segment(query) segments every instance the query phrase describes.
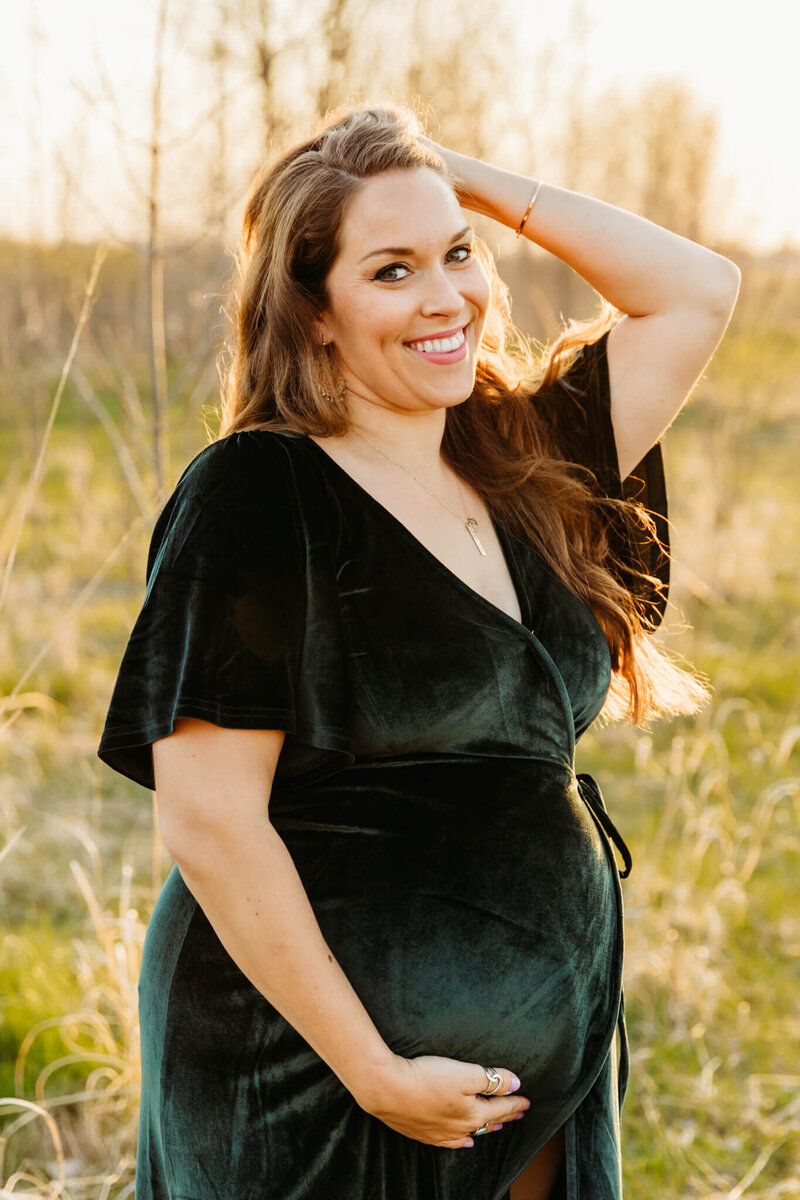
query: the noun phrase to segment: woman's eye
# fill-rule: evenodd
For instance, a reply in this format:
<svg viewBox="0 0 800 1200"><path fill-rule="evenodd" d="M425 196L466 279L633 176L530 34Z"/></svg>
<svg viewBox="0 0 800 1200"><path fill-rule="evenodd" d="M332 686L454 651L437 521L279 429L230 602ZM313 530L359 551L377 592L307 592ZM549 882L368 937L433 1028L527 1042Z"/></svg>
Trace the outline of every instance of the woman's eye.
<svg viewBox="0 0 800 1200"><path fill-rule="evenodd" d="M403 271L408 272L408 268L403 263L394 263L388 265L377 272L373 279L378 281L389 282L399 282L406 276L391 276L387 273L392 272ZM461 263L468 261L473 256L473 249L471 245L465 244L453 248L449 252L448 256L463 252L463 256L453 261Z"/></svg>
<svg viewBox="0 0 800 1200"><path fill-rule="evenodd" d="M398 270L408 270L403 264L395 263L396 264L391 264L379 271L374 277L374 279L387 282L395 282L399 280L395 278L388 278L385 273Z"/></svg>

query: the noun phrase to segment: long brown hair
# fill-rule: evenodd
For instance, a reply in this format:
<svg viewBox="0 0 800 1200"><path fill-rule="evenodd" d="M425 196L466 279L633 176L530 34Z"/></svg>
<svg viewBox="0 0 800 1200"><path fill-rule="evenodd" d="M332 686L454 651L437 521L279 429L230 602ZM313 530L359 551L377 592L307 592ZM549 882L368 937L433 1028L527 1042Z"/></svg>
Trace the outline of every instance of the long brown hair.
<svg viewBox="0 0 800 1200"><path fill-rule="evenodd" d="M476 251L491 283L491 301L479 350L474 391L464 402L447 408L442 454L455 471L481 495L493 517L532 547L556 577L592 610L606 637L612 661L612 684L601 716L607 719L626 717L638 724L659 713L694 712L709 694L697 676L651 640L645 607L618 578L602 509L612 510L619 521L640 527L649 520L640 507L626 501L600 499L593 493L586 473L560 456L532 399L566 373L582 345L596 341L618 318L607 302L594 320L569 324L551 347L540 354L512 321L509 294L486 243L476 237ZM314 337L315 317L327 306L326 279L339 251L339 233L345 211L364 180L386 170L430 168L452 185L456 183L439 153L426 141L414 112L402 106L352 106L329 115L316 136L292 147L256 175L246 206L229 311L233 337L226 356L221 359L222 395L218 409L220 438L245 429L273 429L325 436L346 434L349 427L331 346L321 351Z"/></svg>

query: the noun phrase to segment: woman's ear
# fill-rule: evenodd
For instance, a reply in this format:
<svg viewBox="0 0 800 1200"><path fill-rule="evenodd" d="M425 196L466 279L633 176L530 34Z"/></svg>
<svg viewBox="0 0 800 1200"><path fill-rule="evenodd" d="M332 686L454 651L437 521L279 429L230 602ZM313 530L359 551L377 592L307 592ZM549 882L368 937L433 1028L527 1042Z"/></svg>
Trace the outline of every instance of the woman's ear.
<svg viewBox="0 0 800 1200"><path fill-rule="evenodd" d="M331 344L332 338L323 314L320 313L315 323L315 340L319 346L323 346Z"/></svg>

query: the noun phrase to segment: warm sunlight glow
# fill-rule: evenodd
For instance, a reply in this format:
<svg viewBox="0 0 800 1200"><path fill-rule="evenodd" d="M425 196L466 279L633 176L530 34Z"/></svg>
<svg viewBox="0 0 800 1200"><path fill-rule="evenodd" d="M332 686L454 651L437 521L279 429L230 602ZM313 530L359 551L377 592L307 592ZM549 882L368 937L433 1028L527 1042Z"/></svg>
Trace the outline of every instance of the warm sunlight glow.
<svg viewBox="0 0 800 1200"><path fill-rule="evenodd" d="M535 97L541 74L548 72L584 98L591 119L592 100L610 86L630 91L654 78L667 76L689 82L699 102L719 115L718 194L714 207L720 234L765 250L800 241L797 216L800 170L797 155L790 152L799 100L796 58L800 10L785 0L761 0L760 5L724 5L682 0L657 8L636 0L579 0L571 5L515 4L513 18L530 64L530 75L520 79L520 93ZM133 237L141 232L142 204L130 176L142 177L148 122L156 0L128 6L91 0L38 0L6 7L3 25L5 59L1 80L3 189L0 195L0 232L22 238L94 237L110 230ZM186 32L168 54L170 125L184 131L207 115L209 68L200 45L214 24L201 2L185 13L177 3L175 16ZM498 163L511 166L501 151L519 115L511 111L497 137ZM543 109L541 143L550 143L557 132L558 113ZM235 100L239 113L260 103L250 84L242 83ZM241 145L245 177L258 147ZM117 132L124 126L128 145L123 153ZM184 171L175 172L178 192Z"/></svg>

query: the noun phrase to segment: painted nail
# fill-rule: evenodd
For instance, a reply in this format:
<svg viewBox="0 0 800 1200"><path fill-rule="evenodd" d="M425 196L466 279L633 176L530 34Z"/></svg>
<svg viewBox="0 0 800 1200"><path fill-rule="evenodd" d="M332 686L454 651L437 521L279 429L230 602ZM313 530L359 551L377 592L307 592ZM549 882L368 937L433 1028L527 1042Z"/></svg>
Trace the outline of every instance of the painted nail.
<svg viewBox="0 0 800 1200"><path fill-rule="evenodd" d="M525 1113L523 1112L518 1112L513 1119L516 1120L522 1119L523 1116L524 1118Z"/></svg>
<svg viewBox="0 0 800 1200"><path fill-rule="evenodd" d="M492 1131L497 1131L502 1130L503 1126L503 1123L497 1123L492 1127Z"/></svg>
<svg viewBox="0 0 800 1200"><path fill-rule="evenodd" d="M473 1139L469 1138L463 1144L464 1147L470 1147L474 1146L474 1142Z"/></svg>
<svg viewBox="0 0 800 1200"><path fill-rule="evenodd" d="M512 1073L511 1085L509 1091L514 1092L518 1090L521 1085L521 1081L516 1075Z"/></svg>

